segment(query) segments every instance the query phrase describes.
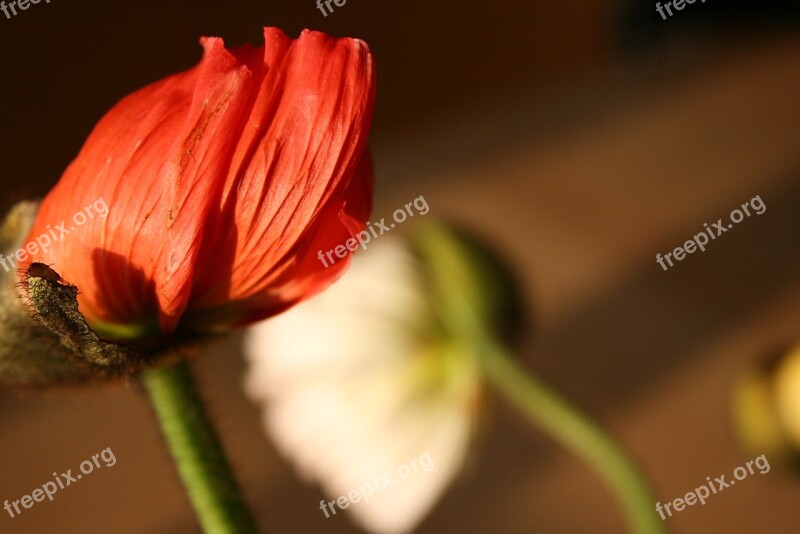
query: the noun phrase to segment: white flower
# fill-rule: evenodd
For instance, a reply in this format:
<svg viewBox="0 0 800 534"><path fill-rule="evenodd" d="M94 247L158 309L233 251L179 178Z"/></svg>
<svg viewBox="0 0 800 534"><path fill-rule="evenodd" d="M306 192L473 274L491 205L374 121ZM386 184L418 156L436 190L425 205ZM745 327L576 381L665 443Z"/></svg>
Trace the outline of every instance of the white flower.
<svg viewBox="0 0 800 534"><path fill-rule="evenodd" d="M349 271L335 285L321 295L251 329L245 341L245 352L250 363L246 386L249 396L263 405L265 426L283 454L292 461L303 478L320 484L328 498L316 513L324 513L334 519L329 502L341 497L356 522L369 531L388 534L409 532L425 517L463 466L481 393L478 363L444 336L431 305L421 266L405 241L386 236L367 251L357 254Z"/></svg>

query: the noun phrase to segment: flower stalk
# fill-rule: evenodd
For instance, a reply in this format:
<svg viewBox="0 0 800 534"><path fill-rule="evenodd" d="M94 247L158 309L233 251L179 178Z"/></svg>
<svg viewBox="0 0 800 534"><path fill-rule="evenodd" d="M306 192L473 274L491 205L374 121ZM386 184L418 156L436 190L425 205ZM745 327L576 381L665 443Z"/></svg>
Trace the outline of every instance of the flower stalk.
<svg viewBox="0 0 800 534"><path fill-rule="evenodd" d="M175 365L148 369L142 373L142 382L157 416L164 436L184 486L204 532L211 534L246 534L259 532L248 509L198 391L188 363L182 362Z"/></svg>
<svg viewBox="0 0 800 534"><path fill-rule="evenodd" d="M475 353L487 379L497 392L563 446L585 461L604 481L620 505L630 531L637 534L657 534L667 531L654 509L655 500L645 478L616 440L584 412L566 400L544 382L522 368L497 340L492 328L496 326L499 288L503 285L481 255L467 246L448 227L432 225L417 236L416 246L427 262L433 281L434 295L443 325L457 342L464 344L464 353Z"/></svg>
<svg viewBox="0 0 800 534"><path fill-rule="evenodd" d="M495 387L496 391L563 446L585 461L606 483L620 505L631 532L642 534L653 534L665 532L663 522L654 511L654 498L645 479L624 451L609 434L586 414L563 398L543 381L523 369L506 353L505 349L487 338L481 346L481 353L486 376Z"/></svg>

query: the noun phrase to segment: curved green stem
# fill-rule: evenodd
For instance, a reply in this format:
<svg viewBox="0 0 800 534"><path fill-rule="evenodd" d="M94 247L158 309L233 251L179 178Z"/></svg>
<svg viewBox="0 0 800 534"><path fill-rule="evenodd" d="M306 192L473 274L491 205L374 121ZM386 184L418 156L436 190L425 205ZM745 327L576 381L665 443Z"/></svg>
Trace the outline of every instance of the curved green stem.
<svg viewBox="0 0 800 534"><path fill-rule="evenodd" d="M519 367L503 348L492 342L485 342L482 347L482 359L486 375L497 391L565 447L581 458L598 473L607 484L621 507L631 531L642 534L666 532L663 522L655 511L655 501L646 481L637 468L611 436L585 414L563 398L545 383Z"/></svg>
<svg viewBox="0 0 800 534"><path fill-rule="evenodd" d="M527 415L532 422L540 426L568 449L588 463L605 481L621 506L631 531L640 534L653 534L667 531L655 508L655 500L645 479L615 440L586 414L565 400L545 383L524 371L495 339L489 327L496 317L502 284L497 283L499 274L486 261L484 255L447 226L433 224L419 233L414 241L432 276L434 301L438 304L443 326L465 348L464 353L474 352L488 379L498 392Z"/></svg>
<svg viewBox="0 0 800 534"><path fill-rule="evenodd" d="M149 369L142 373L142 380L158 419L163 433L191 502L204 532L214 534L245 534L257 532L256 526L242 497L218 438L209 419L187 363L182 362L176 365Z"/></svg>

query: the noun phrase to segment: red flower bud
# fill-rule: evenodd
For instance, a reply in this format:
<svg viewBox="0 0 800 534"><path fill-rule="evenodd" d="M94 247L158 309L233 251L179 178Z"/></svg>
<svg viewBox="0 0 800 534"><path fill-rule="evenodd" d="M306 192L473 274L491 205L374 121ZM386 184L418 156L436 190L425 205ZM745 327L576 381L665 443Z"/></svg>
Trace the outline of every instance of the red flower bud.
<svg viewBox="0 0 800 534"><path fill-rule="evenodd" d="M80 289L79 306L89 322L103 333L104 327L158 325L167 334L179 326L203 328L247 323L271 316L324 289L340 275L348 263L344 259L326 269L317 258L317 251L332 249L363 229L371 210L372 170L365 148L374 103L375 67L367 45L360 40L335 38L307 30L295 41L276 28L265 28L265 45L226 50L220 38L202 38L205 53L197 67L147 86L123 99L100 120L75 160L42 203L27 242L48 234L52 243L32 254L29 260L49 264L62 278Z"/></svg>

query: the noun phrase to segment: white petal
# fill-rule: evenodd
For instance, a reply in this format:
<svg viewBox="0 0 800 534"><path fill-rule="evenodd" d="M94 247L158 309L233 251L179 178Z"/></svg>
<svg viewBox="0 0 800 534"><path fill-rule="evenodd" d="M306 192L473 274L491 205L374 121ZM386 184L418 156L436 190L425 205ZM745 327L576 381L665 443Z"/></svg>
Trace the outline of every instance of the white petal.
<svg viewBox="0 0 800 534"><path fill-rule="evenodd" d="M414 257L402 241L385 238L365 252L357 255L349 272L327 292L251 329L244 343L250 366L245 386L249 396L265 405L265 425L283 454L293 461L302 478L321 484L330 501L355 491L373 492L368 501L351 504L347 510L361 526L373 532L391 534L411 531L427 514L463 465L472 431L474 406L478 392L478 378L465 359L459 388L432 389L419 374L446 350L434 345L422 335L431 327L433 317ZM383 488L384 474L397 483Z"/></svg>

